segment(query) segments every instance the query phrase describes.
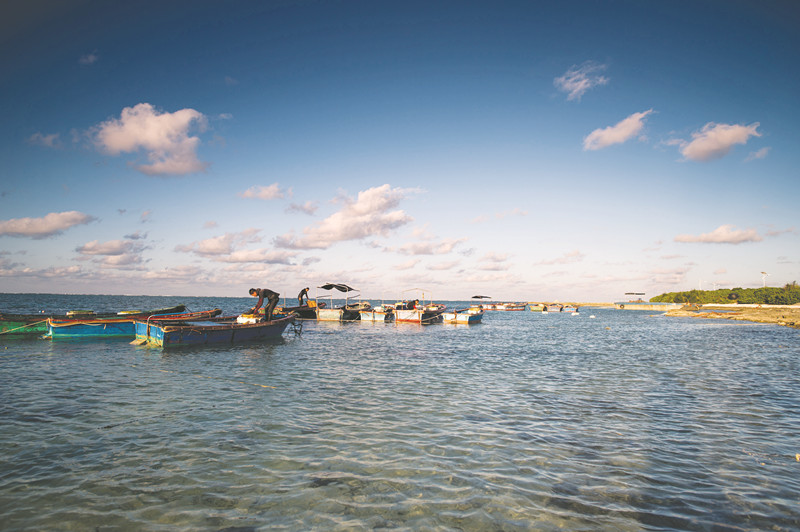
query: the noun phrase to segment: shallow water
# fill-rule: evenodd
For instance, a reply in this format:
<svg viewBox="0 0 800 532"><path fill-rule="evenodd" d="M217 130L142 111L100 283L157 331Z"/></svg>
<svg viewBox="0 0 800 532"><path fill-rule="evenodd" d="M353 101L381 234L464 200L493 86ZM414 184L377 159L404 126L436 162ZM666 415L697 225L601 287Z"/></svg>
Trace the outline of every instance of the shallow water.
<svg viewBox="0 0 800 532"><path fill-rule="evenodd" d="M269 344L160 350L117 341L0 340L0 521L4 530L175 530L442 529L451 530L800 530L800 344L797 330L770 325L656 316L643 312L583 308L578 316L524 312L490 312L475 326L304 322L300 333L288 329L282 341ZM69 296L43 303L32 296L2 295L0 309L26 311L38 308L155 308L182 302L194 310L211 307L239 313L253 302L249 299L142 298Z"/></svg>

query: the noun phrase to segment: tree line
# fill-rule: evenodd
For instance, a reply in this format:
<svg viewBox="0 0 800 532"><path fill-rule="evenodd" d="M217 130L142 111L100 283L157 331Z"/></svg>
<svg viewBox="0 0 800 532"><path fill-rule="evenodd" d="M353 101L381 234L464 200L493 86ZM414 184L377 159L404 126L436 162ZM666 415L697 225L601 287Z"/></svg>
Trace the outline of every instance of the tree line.
<svg viewBox="0 0 800 532"><path fill-rule="evenodd" d="M711 290L694 290L679 292L671 292L650 298L651 302L694 303L701 304L728 304L733 303L754 304L789 305L800 303L800 286L794 281L782 287L765 287L753 289L737 288Z"/></svg>

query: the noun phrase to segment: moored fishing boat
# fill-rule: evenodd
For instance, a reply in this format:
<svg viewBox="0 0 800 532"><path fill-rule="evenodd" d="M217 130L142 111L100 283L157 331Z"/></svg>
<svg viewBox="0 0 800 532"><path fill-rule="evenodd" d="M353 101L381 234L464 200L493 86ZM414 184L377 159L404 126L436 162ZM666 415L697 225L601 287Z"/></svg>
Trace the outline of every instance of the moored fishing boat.
<svg viewBox="0 0 800 532"><path fill-rule="evenodd" d="M44 313L34 314L24 314L0 312L0 335L36 335L40 336L48 333L48 319L86 318L98 319L103 318L113 318L121 316L132 317L145 317L156 314L181 312L185 310L185 305L177 305L170 307L145 311L137 310L131 310L112 312L96 313L90 310L77 310L69 311L64 314L48 314Z"/></svg>
<svg viewBox="0 0 800 532"><path fill-rule="evenodd" d="M468 308L442 312L442 317L443 323L454 324L468 324L466 325L481 323L484 313L484 309L479 305L473 305Z"/></svg>
<svg viewBox="0 0 800 532"><path fill-rule="evenodd" d="M394 320L394 306L383 304L378 306L365 309L360 311L360 321L379 322L389 322Z"/></svg>
<svg viewBox="0 0 800 532"><path fill-rule="evenodd" d="M316 310L316 319L319 321L355 321L360 319L360 311L367 310L372 306L367 302L349 303L349 299L358 295L352 296L350 292L357 292L357 290L345 284L337 283L327 283L317 288L325 290L336 290L345 294L345 304L338 307L333 307L333 298L332 293L326 296L330 298L330 304L326 305L322 302L317 301Z"/></svg>
<svg viewBox="0 0 800 532"><path fill-rule="evenodd" d="M197 321L181 321L177 322L156 320L135 322L135 338L134 343L164 348L174 346L235 344L280 338L286 327L297 319L293 313L287 316L269 321L255 321L245 320L242 324L234 317L212 319Z"/></svg>
<svg viewBox="0 0 800 532"><path fill-rule="evenodd" d="M221 314L221 309L214 309L205 311L191 312L177 312L146 314L137 313L127 314L121 314L109 317L51 318L47 321L48 331L46 337L51 339L66 338L81 338L85 339L100 338L133 338L135 334L134 322L138 320L163 321L175 321L212 318Z"/></svg>
<svg viewBox="0 0 800 532"><path fill-rule="evenodd" d="M400 323L411 323L428 324L437 323L442 321L442 314L446 309L446 305L430 302L424 303L424 292L422 292L422 302L420 299L408 300L401 300L394 305L395 322ZM416 291L421 289L413 289L405 291L407 292L412 290Z"/></svg>

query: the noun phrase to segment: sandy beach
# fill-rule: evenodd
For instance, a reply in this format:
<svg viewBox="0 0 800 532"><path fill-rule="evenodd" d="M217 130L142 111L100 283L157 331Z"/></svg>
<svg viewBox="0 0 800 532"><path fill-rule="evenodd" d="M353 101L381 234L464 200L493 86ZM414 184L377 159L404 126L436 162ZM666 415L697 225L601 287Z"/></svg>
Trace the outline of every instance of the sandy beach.
<svg viewBox="0 0 800 532"><path fill-rule="evenodd" d="M690 310L678 309L665 312L669 316L685 316L712 319L725 319L769 323L795 328L800 328L800 306L771 306L767 305L755 306L746 306L738 305L724 306L703 305L699 310Z"/></svg>

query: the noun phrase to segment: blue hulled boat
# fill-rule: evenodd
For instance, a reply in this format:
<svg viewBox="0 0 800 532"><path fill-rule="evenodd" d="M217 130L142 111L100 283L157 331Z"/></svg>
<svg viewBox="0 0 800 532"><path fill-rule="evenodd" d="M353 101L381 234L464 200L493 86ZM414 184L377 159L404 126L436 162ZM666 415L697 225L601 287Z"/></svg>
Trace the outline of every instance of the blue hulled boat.
<svg viewBox="0 0 800 532"><path fill-rule="evenodd" d="M197 321L163 322L158 320L152 321L135 321L135 344L145 344L156 347L161 347L195 345L212 345L229 344L250 342L281 337L286 327L295 320L296 316L292 314L269 321L254 321L248 320L241 322L234 317L230 317Z"/></svg>

